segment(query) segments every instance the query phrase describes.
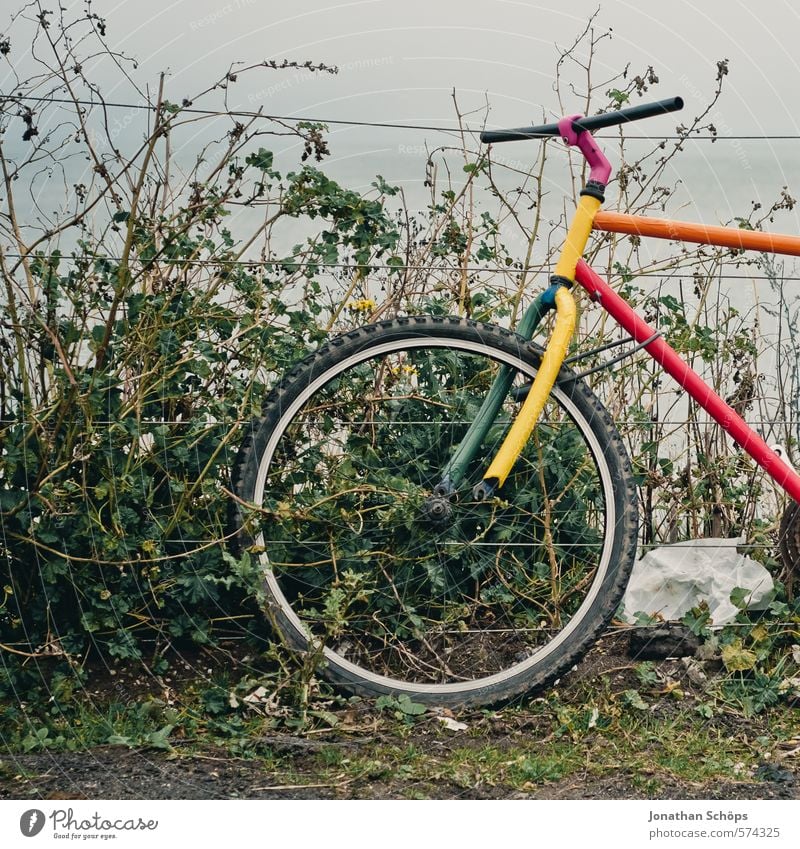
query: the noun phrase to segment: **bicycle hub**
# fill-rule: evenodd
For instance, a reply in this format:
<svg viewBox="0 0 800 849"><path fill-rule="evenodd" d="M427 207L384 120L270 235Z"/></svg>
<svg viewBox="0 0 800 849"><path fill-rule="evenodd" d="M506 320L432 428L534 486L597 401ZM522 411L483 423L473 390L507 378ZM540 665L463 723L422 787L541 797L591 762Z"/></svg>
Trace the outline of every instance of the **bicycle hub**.
<svg viewBox="0 0 800 849"><path fill-rule="evenodd" d="M452 504L448 498L437 494L433 494L427 498L423 506L423 513L426 519L436 524L443 524L449 521L452 515Z"/></svg>

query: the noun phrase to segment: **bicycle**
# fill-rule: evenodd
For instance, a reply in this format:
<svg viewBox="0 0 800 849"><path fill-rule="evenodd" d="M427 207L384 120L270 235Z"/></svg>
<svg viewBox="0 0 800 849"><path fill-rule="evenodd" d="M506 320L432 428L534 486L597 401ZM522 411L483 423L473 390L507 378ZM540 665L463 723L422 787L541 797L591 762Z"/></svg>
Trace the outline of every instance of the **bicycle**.
<svg viewBox="0 0 800 849"><path fill-rule="evenodd" d="M331 340L282 378L247 431L233 470L234 520L241 547L257 558L264 575L264 609L288 647L316 657L325 678L355 694L406 696L422 703L455 706L489 704L549 685L573 666L606 629L621 600L636 556L638 523L636 488L627 451L606 409L564 361L577 319L573 289L581 288L625 329L637 347L647 352L799 503L800 475L762 440L581 257L592 229L800 255L800 238L600 212L612 168L591 134L595 130L679 110L683 102L676 98L590 117L571 115L554 124L480 134L486 143L558 136L582 153L591 169L549 286L532 302L515 332L461 318L413 316L368 325ZM545 350L530 341L546 314L555 309L554 329ZM789 509L784 538L800 543Z"/></svg>

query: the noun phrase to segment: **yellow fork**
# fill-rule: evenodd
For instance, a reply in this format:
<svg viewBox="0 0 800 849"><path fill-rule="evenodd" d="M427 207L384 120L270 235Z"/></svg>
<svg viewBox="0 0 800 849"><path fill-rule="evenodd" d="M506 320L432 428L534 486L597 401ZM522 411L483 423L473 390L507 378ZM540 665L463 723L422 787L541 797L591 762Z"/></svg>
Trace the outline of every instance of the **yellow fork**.
<svg viewBox="0 0 800 849"><path fill-rule="evenodd" d="M528 440L548 398L567 353L576 326L576 307L575 300L568 287L561 285L555 291L556 323L532 386L512 426L484 476L485 483L498 487L503 485L518 457ZM574 281L576 266L584 250L590 234L594 216L601 205L601 200L589 195L582 195L553 275L565 281Z"/></svg>

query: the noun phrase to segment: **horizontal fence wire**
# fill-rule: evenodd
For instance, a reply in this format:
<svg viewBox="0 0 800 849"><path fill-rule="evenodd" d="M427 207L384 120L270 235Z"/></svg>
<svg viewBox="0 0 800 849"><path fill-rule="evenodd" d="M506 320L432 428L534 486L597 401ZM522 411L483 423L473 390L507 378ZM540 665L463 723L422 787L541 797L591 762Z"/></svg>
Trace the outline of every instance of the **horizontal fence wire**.
<svg viewBox="0 0 800 849"><path fill-rule="evenodd" d="M363 120L268 114L261 111L245 110L215 110L180 106L177 114L183 113L213 117L237 117L269 120L352 126L433 131L452 134L468 133L474 135L484 131L484 127L476 128L453 126L452 127L394 122L380 122ZM800 134L756 134L722 135L710 133L700 133L692 135L626 135L625 139L638 140L676 140L680 141L695 140L721 141L726 140L754 141L769 140L800 140ZM0 95L0 101L52 103L66 104L76 106L155 111L159 108L156 104L140 104L25 95ZM596 135L597 138L619 138L615 135Z"/></svg>
<svg viewBox="0 0 800 849"><path fill-rule="evenodd" d="M296 267L316 266L322 268L334 268L354 270L360 267L400 270L471 272L475 273L482 272L518 274L526 271L544 273L554 267L554 263L518 268L506 266L447 266L383 263L333 263L320 260L274 260L256 259L252 260L232 259L174 259L167 257L158 257L150 259L139 259L142 264L160 262L165 264L186 265L226 265L250 267L259 265ZM6 257L18 259L80 259L122 261L122 257L106 255L79 255L55 253L44 253L22 254L14 252L5 252ZM706 277L702 273L674 273L666 270L637 271L626 271L624 276L633 278L646 277L659 277L671 279L688 279L693 280ZM707 276L714 279L749 280L767 275L757 272L751 274L715 273ZM767 278L775 282L800 282L800 276L784 275L778 275ZM617 273L610 277L618 277Z"/></svg>
<svg viewBox="0 0 800 849"><path fill-rule="evenodd" d="M617 417L613 420L617 426L632 426L641 427L661 425L685 425L689 420L685 418L677 419L626 419ZM748 425L753 426L766 425L797 426L800 422L800 418L796 420L790 419L761 419L757 420L749 419L745 420ZM203 423L205 427L211 428L216 426L249 424L253 419L232 418ZM147 425L187 425L194 423L190 420L142 419L140 424ZM103 426L111 426L131 418L126 419L104 420L92 419L93 424ZM701 420L691 419L691 423L700 426L707 426L719 423L711 419ZM0 426L19 424L20 419L0 419ZM40 423L35 419L24 419L24 423L29 424ZM420 422L425 424L429 422Z"/></svg>

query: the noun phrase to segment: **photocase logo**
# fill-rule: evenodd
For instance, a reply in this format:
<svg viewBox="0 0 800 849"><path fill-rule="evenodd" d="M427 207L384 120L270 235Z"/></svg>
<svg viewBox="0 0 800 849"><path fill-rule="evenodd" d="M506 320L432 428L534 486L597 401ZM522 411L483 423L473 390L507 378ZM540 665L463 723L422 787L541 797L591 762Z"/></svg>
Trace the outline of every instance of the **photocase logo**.
<svg viewBox="0 0 800 849"><path fill-rule="evenodd" d="M39 834L45 825L45 815L41 810L35 809L31 809L22 814L20 821L20 829L23 835L29 837L33 837Z"/></svg>

